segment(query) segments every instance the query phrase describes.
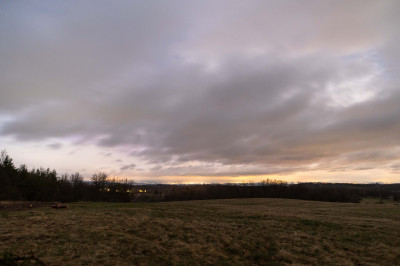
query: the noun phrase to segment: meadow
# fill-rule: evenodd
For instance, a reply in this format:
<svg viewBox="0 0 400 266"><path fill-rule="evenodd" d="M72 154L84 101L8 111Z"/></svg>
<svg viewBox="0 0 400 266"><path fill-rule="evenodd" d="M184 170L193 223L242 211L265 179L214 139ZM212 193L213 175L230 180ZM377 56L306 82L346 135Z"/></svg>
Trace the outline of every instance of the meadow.
<svg viewBox="0 0 400 266"><path fill-rule="evenodd" d="M53 209L46 205L20 210L0 210L0 257L4 263L9 258L33 256L46 265L250 265L321 264L338 265L400 265L400 206L398 202L390 201L380 202L375 199L365 199L360 203L340 203L309 201L289 199L261 199L256 198L171 202L143 203L69 203L67 209Z"/></svg>

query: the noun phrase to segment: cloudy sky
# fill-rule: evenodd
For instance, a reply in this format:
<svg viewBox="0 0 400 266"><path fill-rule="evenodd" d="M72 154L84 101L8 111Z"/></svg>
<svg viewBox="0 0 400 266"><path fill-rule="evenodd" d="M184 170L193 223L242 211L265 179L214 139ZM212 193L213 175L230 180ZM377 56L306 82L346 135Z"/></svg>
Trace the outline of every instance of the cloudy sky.
<svg viewBox="0 0 400 266"><path fill-rule="evenodd" d="M30 168L43 166L54 168L60 173L80 171L86 178L98 171L104 171L113 176L129 177L138 181L171 182L236 182L274 178L290 181L378 182L400 182L400 1L390 1L251 0L169 1L144 0L88 1L26 1L0 1L0 149L6 149L17 165L24 163Z"/></svg>

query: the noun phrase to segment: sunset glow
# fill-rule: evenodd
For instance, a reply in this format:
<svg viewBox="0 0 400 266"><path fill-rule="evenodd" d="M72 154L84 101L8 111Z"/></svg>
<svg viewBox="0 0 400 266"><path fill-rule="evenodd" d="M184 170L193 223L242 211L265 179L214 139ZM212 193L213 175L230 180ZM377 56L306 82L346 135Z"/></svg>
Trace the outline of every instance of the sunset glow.
<svg viewBox="0 0 400 266"><path fill-rule="evenodd" d="M105 172L111 176L132 179L139 182L166 183L236 183L276 179L291 182L400 182L400 48L400 1L257 1L122 1L40 1L0 1L0 150L5 149L17 165L26 164L28 168L49 167L61 174L79 172L88 180L94 172Z"/></svg>

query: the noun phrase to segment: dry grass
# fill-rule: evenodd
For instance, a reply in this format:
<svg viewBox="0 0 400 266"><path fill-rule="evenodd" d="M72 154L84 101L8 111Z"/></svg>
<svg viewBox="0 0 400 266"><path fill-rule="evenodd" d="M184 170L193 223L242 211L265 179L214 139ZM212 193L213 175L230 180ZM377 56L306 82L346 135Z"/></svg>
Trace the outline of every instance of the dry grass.
<svg viewBox="0 0 400 266"><path fill-rule="evenodd" d="M33 253L48 265L150 265L233 265L266 264L273 265L290 264L371 265L375 264L400 265L400 206L392 201L379 204L368 201L360 204L316 202L284 199L235 199L222 200L158 203L80 203L70 204L68 209L59 210L43 207L19 211L0 211L0 253L7 251L20 255Z"/></svg>

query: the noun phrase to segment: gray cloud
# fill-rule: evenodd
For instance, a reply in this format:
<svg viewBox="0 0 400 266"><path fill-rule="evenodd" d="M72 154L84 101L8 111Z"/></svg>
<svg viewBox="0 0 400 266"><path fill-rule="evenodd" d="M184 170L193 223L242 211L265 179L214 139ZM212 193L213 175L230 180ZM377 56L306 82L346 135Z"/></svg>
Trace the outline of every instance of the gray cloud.
<svg viewBox="0 0 400 266"><path fill-rule="evenodd" d="M52 149L59 149L63 146L62 145L61 143L53 143L46 146Z"/></svg>
<svg viewBox="0 0 400 266"><path fill-rule="evenodd" d="M18 141L45 140L51 138L74 139L76 145L87 143L109 148L126 147L132 156L147 162L150 175L210 175L215 176L287 173L309 169L309 165L318 164L320 169L365 169L377 166L374 162L393 166L398 157L400 121L400 91L395 71L398 67L399 50L397 46L399 21L394 10L400 10L397 1L338 1L333 4L315 1L306 4L295 1L206 1L190 5L183 1L153 4L143 1L121 1L101 4L69 2L61 4L45 1L0 4L0 33L8 37L0 45L0 85L1 89L0 114L12 117L0 125L0 135L15 137ZM135 164L122 166L119 170L133 170Z"/></svg>
<svg viewBox="0 0 400 266"><path fill-rule="evenodd" d="M127 170L132 170L136 168L136 165L134 164L128 164L130 165L125 165L121 166L120 170L122 171Z"/></svg>

